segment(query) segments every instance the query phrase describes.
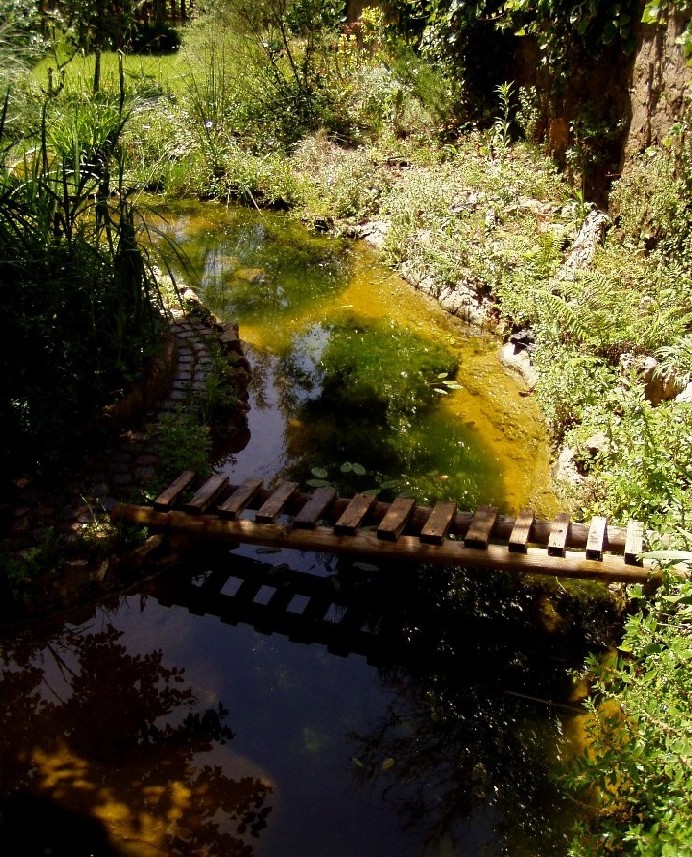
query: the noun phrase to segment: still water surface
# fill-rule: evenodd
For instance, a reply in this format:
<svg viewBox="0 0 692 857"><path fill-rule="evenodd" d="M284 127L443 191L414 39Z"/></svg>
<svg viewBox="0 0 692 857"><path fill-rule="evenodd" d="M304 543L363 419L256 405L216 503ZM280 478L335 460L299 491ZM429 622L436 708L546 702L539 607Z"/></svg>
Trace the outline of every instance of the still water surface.
<svg viewBox="0 0 692 857"><path fill-rule="evenodd" d="M0 696L0 766L6 810L5 854L43 854L46 841L57 854L230 855L269 857L556 855L565 853L564 822L570 818L548 777L570 709L569 667L583 654L584 638L547 629L542 592L529 592L512 580L448 570L380 569L314 554L245 547L177 569L128 596L4 639ZM545 437L533 403L497 363L495 343L461 329L385 269L364 248L308 234L281 218L207 206L175 211L166 228L192 258L204 297L220 316L239 321L254 372L247 447L219 462L235 481L247 475L291 475L304 483L321 473L344 490L377 487L427 500L454 497L462 508L492 501L508 512L528 503L548 515L552 510ZM342 621L346 596L355 600L379 642L357 647L346 634L337 647L309 641L315 627L308 622L300 642L290 642L268 618L259 625L252 607L229 612L226 599L238 585L234 573L277 579L300 571L321 577L336 593L324 621ZM198 595L214 583L213 598L200 602ZM397 643L382 654L381 642Z"/></svg>

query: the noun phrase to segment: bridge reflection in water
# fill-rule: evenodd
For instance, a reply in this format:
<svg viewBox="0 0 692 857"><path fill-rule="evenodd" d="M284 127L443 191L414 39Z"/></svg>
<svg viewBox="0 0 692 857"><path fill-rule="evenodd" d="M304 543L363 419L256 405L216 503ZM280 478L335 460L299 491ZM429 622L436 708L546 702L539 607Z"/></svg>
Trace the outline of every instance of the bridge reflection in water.
<svg viewBox="0 0 692 857"><path fill-rule="evenodd" d="M199 573L200 558L155 579L147 590L163 606L181 606L194 615L215 616L229 625L248 624L263 635L280 634L297 643L324 645L332 655L362 655L372 666L421 662L443 670L463 659L466 671L474 672L474 652L481 653L485 672L490 652L503 666L518 646L547 652L554 643L553 657L563 659L566 644L571 650L583 640L582 621L573 605L580 599L561 588L556 598L556 587L547 577L527 588L515 575L488 575L483 572L395 562L372 564L332 557L338 571L328 577L293 569L281 558L292 551L277 551L278 565L232 552L209 554L205 573ZM603 625L617 621L615 604L603 594ZM592 619L588 610L583 621Z"/></svg>

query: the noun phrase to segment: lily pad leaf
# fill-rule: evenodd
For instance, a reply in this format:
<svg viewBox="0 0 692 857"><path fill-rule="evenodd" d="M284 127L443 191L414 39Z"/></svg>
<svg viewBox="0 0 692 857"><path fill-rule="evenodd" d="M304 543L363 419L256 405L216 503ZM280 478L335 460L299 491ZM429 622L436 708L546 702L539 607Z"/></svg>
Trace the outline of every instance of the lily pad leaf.
<svg viewBox="0 0 692 857"><path fill-rule="evenodd" d="M380 485L381 489L394 489L398 488L401 484L401 479L391 479L381 482Z"/></svg>

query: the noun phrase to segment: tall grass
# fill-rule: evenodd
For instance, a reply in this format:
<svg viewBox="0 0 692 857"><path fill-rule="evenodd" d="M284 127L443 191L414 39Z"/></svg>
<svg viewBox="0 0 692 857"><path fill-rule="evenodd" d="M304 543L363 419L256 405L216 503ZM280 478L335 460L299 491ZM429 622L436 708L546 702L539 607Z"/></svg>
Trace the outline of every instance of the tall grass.
<svg viewBox="0 0 692 857"><path fill-rule="evenodd" d="M67 461L78 446L82 428L90 422L99 405L119 394L137 371L162 317L162 303L138 240L138 216L122 185L121 137L129 116L123 91L114 96L99 93L79 99L46 99L36 123L37 132L17 142L6 135L7 99L0 120L0 280L5 308L4 335L0 341L0 370L7 386L0 400L0 419L9 438L2 461L4 468L31 462L44 468Z"/></svg>

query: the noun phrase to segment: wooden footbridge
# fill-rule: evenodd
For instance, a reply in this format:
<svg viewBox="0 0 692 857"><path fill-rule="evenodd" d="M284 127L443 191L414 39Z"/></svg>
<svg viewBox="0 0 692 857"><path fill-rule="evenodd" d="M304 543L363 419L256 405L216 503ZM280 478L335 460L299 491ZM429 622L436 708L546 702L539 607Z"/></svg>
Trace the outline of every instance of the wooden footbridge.
<svg viewBox="0 0 692 857"><path fill-rule="evenodd" d="M440 501L432 507L417 506L412 499L398 498L388 504L368 492L342 499L332 487L321 487L310 493L302 493L297 483L284 481L267 490L261 478L247 478L239 485L231 485L228 476L216 474L201 484L194 473L186 470L149 506L120 503L110 512L113 519L142 525L176 538L235 544L242 543L364 557L379 560L454 565L613 582L642 582L652 579L652 566L641 558L645 532L642 523L630 520L626 528L611 526L604 517L594 517L589 524L574 522L563 512L550 521L537 519L532 509L523 509L516 518L501 516L495 507L482 506L474 512L458 511L454 502Z"/></svg>

